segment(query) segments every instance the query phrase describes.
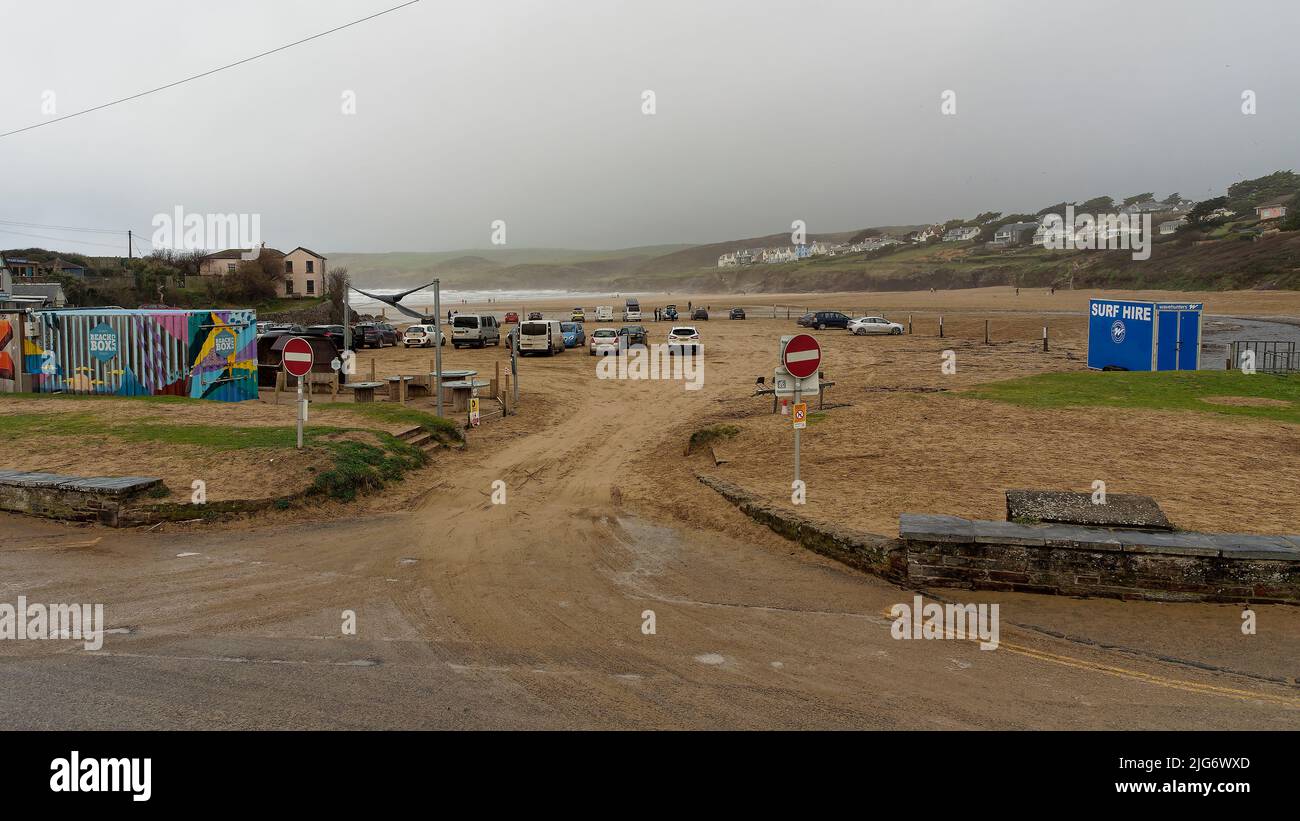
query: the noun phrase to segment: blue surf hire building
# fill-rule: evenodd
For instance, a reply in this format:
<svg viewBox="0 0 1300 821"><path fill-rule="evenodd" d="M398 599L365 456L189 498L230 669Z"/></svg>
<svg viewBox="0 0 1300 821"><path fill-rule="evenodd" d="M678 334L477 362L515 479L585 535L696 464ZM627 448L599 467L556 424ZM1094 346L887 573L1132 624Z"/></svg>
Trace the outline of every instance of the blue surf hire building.
<svg viewBox="0 0 1300 821"><path fill-rule="evenodd" d="M1089 304L1088 367L1095 369L1118 369L1136 371L1197 370L1199 365L1203 303L1162 303L1119 300L1091 299Z"/></svg>

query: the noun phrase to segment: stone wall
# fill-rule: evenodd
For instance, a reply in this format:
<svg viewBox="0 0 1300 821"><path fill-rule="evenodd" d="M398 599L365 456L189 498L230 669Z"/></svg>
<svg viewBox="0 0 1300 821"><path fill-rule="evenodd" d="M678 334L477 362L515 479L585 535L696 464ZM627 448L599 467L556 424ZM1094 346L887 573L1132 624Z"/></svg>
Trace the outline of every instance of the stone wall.
<svg viewBox="0 0 1300 821"><path fill-rule="evenodd" d="M1300 604L1300 536L1158 532L1052 524L971 521L956 517L904 514L900 519L900 537L896 539L816 521L770 503L728 482L700 474L699 479L762 524L816 552L897 583L917 588L941 587L1145 600L1274 603Z"/></svg>
<svg viewBox="0 0 1300 821"><path fill-rule="evenodd" d="M117 528L123 506L150 493L163 485L160 479L148 477L107 477L87 478L0 469L0 509L50 518L77 521L93 521Z"/></svg>

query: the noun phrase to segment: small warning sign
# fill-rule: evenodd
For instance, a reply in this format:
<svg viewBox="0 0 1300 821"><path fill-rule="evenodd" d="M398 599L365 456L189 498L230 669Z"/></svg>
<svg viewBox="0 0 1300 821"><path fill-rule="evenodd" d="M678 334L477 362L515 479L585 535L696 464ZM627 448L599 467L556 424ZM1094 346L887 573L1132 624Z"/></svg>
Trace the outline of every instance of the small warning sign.
<svg viewBox="0 0 1300 821"><path fill-rule="evenodd" d="M793 427L796 429L805 429L807 425L806 421L807 415L807 403L801 402L793 405Z"/></svg>

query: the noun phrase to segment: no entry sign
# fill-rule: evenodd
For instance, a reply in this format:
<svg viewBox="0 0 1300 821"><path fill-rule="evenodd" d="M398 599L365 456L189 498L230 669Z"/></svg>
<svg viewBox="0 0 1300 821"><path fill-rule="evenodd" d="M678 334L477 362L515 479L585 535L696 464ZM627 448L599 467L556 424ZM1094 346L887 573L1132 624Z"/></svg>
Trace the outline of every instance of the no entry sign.
<svg viewBox="0 0 1300 821"><path fill-rule="evenodd" d="M819 344L815 338L807 334L797 334L790 338L782 351L782 361L787 371L793 376L800 379L806 378L818 372L821 360L821 350Z"/></svg>
<svg viewBox="0 0 1300 821"><path fill-rule="evenodd" d="M312 367L313 359L313 354L311 346L304 338L295 337L287 341L282 351L282 361L285 369L291 376L302 377L309 373Z"/></svg>

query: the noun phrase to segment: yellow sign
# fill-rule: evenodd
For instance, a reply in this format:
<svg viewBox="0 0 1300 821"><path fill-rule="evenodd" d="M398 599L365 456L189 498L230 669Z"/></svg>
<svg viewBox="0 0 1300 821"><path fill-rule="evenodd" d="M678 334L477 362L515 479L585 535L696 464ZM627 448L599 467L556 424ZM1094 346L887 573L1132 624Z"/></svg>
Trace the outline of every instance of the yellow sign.
<svg viewBox="0 0 1300 821"><path fill-rule="evenodd" d="M480 411L479 404L480 400L477 398L471 398L469 406L469 419L471 426L477 427L480 423Z"/></svg>
<svg viewBox="0 0 1300 821"><path fill-rule="evenodd" d="M804 429L807 425L806 421L807 415L807 402L801 402L793 405L793 427L796 429Z"/></svg>

